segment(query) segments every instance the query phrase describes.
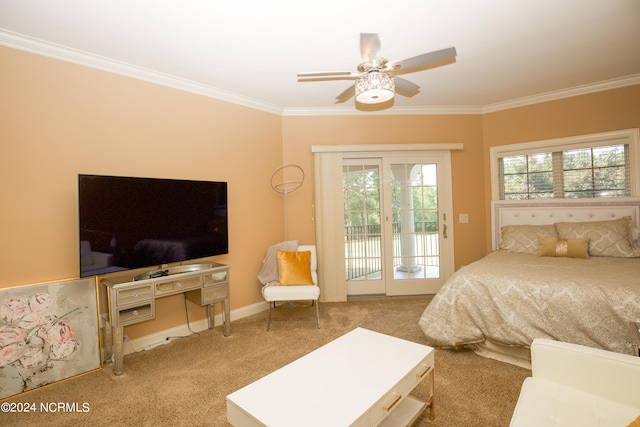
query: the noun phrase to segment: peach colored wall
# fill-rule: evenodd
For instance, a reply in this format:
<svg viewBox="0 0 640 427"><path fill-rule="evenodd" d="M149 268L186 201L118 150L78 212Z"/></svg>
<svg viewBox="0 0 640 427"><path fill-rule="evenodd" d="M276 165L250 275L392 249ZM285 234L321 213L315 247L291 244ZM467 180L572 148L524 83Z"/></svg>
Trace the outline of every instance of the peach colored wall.
<svg viewBox="0 0 640 427"><path fill-rule="evenodd" d="M596 133L640 127L640 85L628 87L590 94L487 114L483 115L484 167L484 191L486 202L485 210L488 222L485 227L486 239L486 250L489 251L491 246L490 215L491 187L489 149L494 146Z"/></svg>
<svg viewBox="0 0 640 427"><path fill-rule="evenodd" d="M307 181L300 190L289 197L289 230L291 238L307 241L314 241L313 208L313 156L311 152L311 145L347 145L433 143L456 142L464 144L464 150L452 152L452 175L455 248L455 267L459 268L483 256L485 245L484 225L486 221L484 206L484 184L476 177L483 176L482 118L478 115L471 115L383 116L328 116L306 117L283 117L283 149L285 162L296 162L306 170ZM458 224L459 213L468 213L470 220L468 224Z"/></svg>
<svg viewBox="0 0 640 427"><path fill-rule="evenodd" d="M289 237L304 242L314 242L312 145L462 142L465 148L452 154L452 174L456 269L481 257L490 249L490 202L489 146L612 130L640 127L640 86L625 88L483 115L331 116L301 117L275 115L176 90L11 49L0 47L0 200L0 231L3 243L0 247L0 288L76 277L78 267L77 228L77 173L87 173L228 181L229 185L230 254L213 259L231 265L231 309L262 302L256 277L267 246L284 238L284 197L271 189L269 179L274 168L289 162L303 166L307 180L301 189L289 196ZM185 315L181 295L157 300L157 319L125 329L132 339L185 323ZM204 309L190 305L189 320L204 318ZM458 224L459 213L469 213L469 224Z"/></svg>
<svg viewBox="0 0 640 427"><path fill-rule="evenodd" d="M256 277L267 246L283 238L283 205L281 199L269 189L269 178L272 170L282 163L282 125L280 116L152 84L11 49L0 47L0 195L2 206L0 210L0 261L0 287L4 287L78 277L77 220L77 174L81 173L223 181L228 181L230 253L213 259L231 265L231 309L262 301ZM131 338L186 323L182 295L158 300L157 319L126 329ZM194 305L190 310L190 320L204 319L204 309Z"/></svg>

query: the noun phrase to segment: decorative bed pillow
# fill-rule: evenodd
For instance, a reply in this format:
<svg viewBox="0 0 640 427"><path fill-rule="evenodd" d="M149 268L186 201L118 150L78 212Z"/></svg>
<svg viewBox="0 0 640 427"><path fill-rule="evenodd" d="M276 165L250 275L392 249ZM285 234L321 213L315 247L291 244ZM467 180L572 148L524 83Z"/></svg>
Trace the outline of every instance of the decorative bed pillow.
<svg viewBox="0 0 640 427"><path fill-rule="evenodd" d="M277 250L277 259L279 278L277 285L285 286L294 285L314 285L311 273L310 265L311 257L311 251L289 251Z"/></svg>
<svg viewBox="0 0 640 427"><path fill-rule="evenodd" d="M569 239L550 238L540 237L538 239L538 255L544 257L557 257L580 258L588 259L590 257L588 252L589 242L589 238Z"/></svg>
<svg viewBox="0 0 640 427"><path fill-rule="evenodd" d="M633 227L631 230L631 237L632 243L636 250L640 250L640 229L638 228Z"/></svg>
<svg viewBox="0 0 640 427"><path fill-rule="evenodd" d="M548 225L510 225L501 227L500 231L501 239L499 249L511 252L524 253L538 255L538 237L549 237L558 238L556 227L552 224Z"/></svg>
<svg viewBox="0 0 640 427"><path fill-rule="evenodd" d="M615 220L571 223L555 223L559 238L565 239L590 238L589 249L589 254L596 257L600 256L607 257L640 257L640 252L635 249L630 239L631 233L631 216L626 216Z"/></svg>

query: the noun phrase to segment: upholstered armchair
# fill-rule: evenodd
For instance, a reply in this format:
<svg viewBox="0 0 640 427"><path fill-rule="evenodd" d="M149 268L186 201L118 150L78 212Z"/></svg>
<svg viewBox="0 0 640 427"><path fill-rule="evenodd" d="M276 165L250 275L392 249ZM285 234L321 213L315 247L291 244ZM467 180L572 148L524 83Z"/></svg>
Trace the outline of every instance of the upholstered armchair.
<svg viewBox="0 0 640 427"><path fill-rule="evenodd" d="M296 251L277 251L278 265L278 281L269 283L263 286L262 295L269 304L269 311L267 327L270 331L272 310L276 308L278 302L305 301L310 301L315 308L317 328L320 328L318 301L320 293L317 274L317 258L315 245L299 245Z"/></svg>
<svg viewBox="0 0 640 427"><path fill-rule="evenodd" d="M524 381L511 422L510 427L567 426L619 426L638 425L631 422L640 422L640 396L638 389L640 382L640 357L633 356L569 343L543 339L535 339L531 346L532 376Z"/></svg>

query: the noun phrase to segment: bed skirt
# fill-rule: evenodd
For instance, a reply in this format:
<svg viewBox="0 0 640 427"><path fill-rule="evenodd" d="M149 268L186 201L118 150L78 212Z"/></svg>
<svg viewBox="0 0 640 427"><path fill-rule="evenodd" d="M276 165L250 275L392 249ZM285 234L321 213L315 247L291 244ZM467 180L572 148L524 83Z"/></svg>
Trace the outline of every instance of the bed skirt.
<svg viewBox="0 0 640 427"><path fill-rule="evenodd" d="M466 347L470 349L480 356L489 358L514 365L531 370L531 361L530 348L526 347L519 347L507 346L491 342L492 341L485 341L485 342L467 345Z"/></svg>

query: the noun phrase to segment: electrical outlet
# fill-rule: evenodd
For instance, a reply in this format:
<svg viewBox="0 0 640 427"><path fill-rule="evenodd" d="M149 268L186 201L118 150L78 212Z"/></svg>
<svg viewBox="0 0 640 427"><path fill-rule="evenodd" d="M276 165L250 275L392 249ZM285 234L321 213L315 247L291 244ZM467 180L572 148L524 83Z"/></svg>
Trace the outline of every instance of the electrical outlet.
<svg viewBox="0 0 640 427"><path fill-rule="evenodd" d="M468 223L469 221L469 215L467 214L460 214L459 217L459 223Z"/></svg>

